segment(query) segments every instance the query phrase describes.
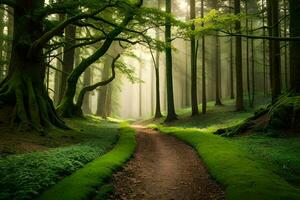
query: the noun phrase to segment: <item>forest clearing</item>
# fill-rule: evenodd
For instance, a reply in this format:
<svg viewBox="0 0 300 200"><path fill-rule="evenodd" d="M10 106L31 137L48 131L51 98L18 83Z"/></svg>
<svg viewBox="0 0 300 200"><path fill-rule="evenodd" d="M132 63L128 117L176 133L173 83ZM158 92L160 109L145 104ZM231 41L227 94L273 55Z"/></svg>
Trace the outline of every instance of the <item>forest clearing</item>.
<svg viewBox="0 0 300 200"><path fill-rule="evenodd" d="M0 0L0 200L84 200L223 200L300 200L300 55L300 0Z"/></svg>

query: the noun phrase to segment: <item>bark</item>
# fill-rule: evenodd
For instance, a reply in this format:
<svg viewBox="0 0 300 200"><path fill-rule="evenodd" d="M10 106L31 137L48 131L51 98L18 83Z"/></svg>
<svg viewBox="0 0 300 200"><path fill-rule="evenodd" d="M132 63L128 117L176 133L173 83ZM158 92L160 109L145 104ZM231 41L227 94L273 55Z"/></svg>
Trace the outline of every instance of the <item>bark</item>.
<svg viewBox="0 0 300 200"><path fill-rule="evenodd" d="M172 58L171 39L171 22L170 17L166 16L165 34L165 38L166 46L165 50L166 58L166 68L167 88L167 115L166 120L167 122L176 120L177 116L175 112L174 98L173 89L173 75ZM165 1L166 5L166 12L171 15L171 0L167 0Z"/></svg>
<svg viewBox="0 0 300 200"><path fill-rule="evenodd" d="M263 82L264 92L264 96L268 95L267 94L267 89L266 82L267 84L266 77L266 70L267 72L266 67L266 42L264 38L263 41ZM262 22L263 27L265 27L265 12L262 13L263 17L262 15L262 20L263 24ZM262 0L262 10L264 11L265 9L265 5L264 7L265 1L266 0ZM265 38L266 34L265 28L263 28L263 29L263 35Z"/></svg>
<svg viewBox="0 0 300 200"><path fill-rule="evenodd" d="M280 45L280 41L276 40L271 40L269 43L269 48L270 70L271 91L272 95L272 101L274 104L279 96L280 96L281 92L281 62ZM278 25L279 17L279 4L278 0L268 0L268 18L269 36L272 37L279 37L279 23Z"/></svg>
<svg viewBox="0 0 300 200"><path fill-rule="evenodd" d="M99 117L100 116L105 119L107 118L107 112L106 112L108 92L108 87L106 86L104 86L99 89L98 90L97 110L96 113ZM109 67L111 60L110 58L106 58L106 60L104 63L104 67L102 71L102 81L103 81L109 77Z"/></svg>
<svg viewBox="0 0 300 200"><path fill-rule="evenodd" d="M5 79L0 85L0 101L2 106L12 108L11 112L7 115L10 121L14 124L18 124L21 129L33 128L43 133L45 127L52 127L67 128L63 121L57 116L52 102L48 95L46 88L44 84L46 66L43 57L43 50L39 48L33 56L28 56L32 43L40 37L43 33L43 26L41 22L31 17L29 17L34 10L42 7L44 3L43 1L34 1L29 2L25 0L21 0L17 2L18 6L14 11L14 33L12 47L12 57L9 68L7 77Z"/></svg>
<svg viewBox="0 0 300 200"><path fill-rule="evenodd" d="M60 85L59 102L62 100L66 87L68 76L72 71L74 67L75 51L75 49L70 49L74 44L75 43L76 31L76 27L71 25L70 25L66 27L65 32L65 40L66 44L64 48L63 60L62 67L62 71L66 72L67 73L62 73L61 78Z"/></svg>
<svg viewBox="0 0 300 200"><path fill-rule="evenodd" d="M124 28L133 18L134 13L127 13L126 17L125 17L120 25L116 27L110 32L107 34L107 38L103 43L101 47L95 51L92 55L85 59L76 67L74 69L69 76L67 82L67 86L62 100L60 104L57 108L57 111L60 116L66 117L70 118L78 115L81 112L78 112L76 105L75 107L74 99L76 91L76 86L80 77L88 67L100 58L105 55L108 50L116 37L121 33L123 32ZM142 1L140 1L140 2L137 6L138 9L141 5Z"/></svg>
<svg viewBox="0 0 300 200"><path fill-rule="evenodd" d="M112 73L111 77L106 80L96 83L92 85L86 86L81 90L78 96L75 107L75 111L76 111L78 116L83 116L82 107L84 100L85 96L87 93L92 91L100 87L105 86L112 82L115 78L116 77L115 66L116 61L120 58L120 55L119 55L115 58L114 58L111 64Z"/></svg>
<svg viewBox="0 0 300 200"><path fill-rule="evenodd" d="M221 98L221 62L220 45L220 41L218 37L215 37L216 43L216 53L215 72L216 80L215 97L215 105L222 105Z"/></svg>
<svg viewBox="0 0 300 200"><path fill-rule="evenodd" d="M242 62L242 41L241 36L236 36L236 42L235 46L236 56L236 110L239 111L244 110L243 91L243 81ZM240 0L234 0L234 12L236 15L239 14L241 9ZM241 32L241 23L240 21L236 21L235 28L238 34L239 33Z"/></svg>
<svg viewBox="0 0 300 200"><path fill-rule="evenodd" d="M202 113L205 114L207 109L207 105L206 90L206 61L205 44L205 36L202 36ZM205 17L204 16L204 0L201 0L201 18ZM201 26L204 27L204 23L202 23Z"/></svg>
<svg viewBox="0 0 300 200"><path fill-rule="evenodd" d="M191 39L191 100L192 112L192 116L195 116L199 114L198 106L197 93L197 65L196 45L196 40L194 35L192 35L190 39ZM196 16L195 9L195 0L190 0L190 20L194 20ZM194 30L195 30L195 26L193 22L191 29Z"/></svg>
<svg viewBox="0 0 300 200"><path fill-rule="evenodd" d="M82 106L83 113L87 114L91 114L90 101L90 95L88 94L87 93L84 97L83 103ZM84 73L83 82L83 87L86 87L90 85L92 81L91 79L92 79L91 73L91 69L88 68Z"/></svg>
<svg viewBox="0 0 300 200"><path fill-rule="evenodd" d="M295 92L299 94L300 92L300 57L298 54L300 51L300 41L294 41L290 42L290 89ZM300 35L300 14L299 10L300 8L299 1L297 0L289 0L290 12L290 37L299 37Z"/></svg>
<svg viewBox="0 0 300 200"><path fill-rule="evenodd" d="M230 61L229 65L230 69L229 68L230 74L230 98L233 99L234 99L234 82L233 75L234 77L233 66L234 68L233 63L234 65L233 58L234 60L233 55L233 37L231 37L230 40L230 51L229 49L230 55ZM231 7L232 5L232 0L230 0L229 3L229 13L232 13Z"/></svg>

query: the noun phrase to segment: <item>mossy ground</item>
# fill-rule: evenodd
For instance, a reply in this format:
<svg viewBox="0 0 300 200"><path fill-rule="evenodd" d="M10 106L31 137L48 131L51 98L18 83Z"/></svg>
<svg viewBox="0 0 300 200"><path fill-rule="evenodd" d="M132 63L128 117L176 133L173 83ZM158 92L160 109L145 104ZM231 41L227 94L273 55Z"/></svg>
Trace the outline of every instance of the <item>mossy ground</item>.
<svg viewBox="0 0 300 200"><path fill-rule="evenodd" d="M106 181L111 177L113 172L118 168L126 161L128 160L133 153L135 149L135 130L125 125L120 130L120 138L118 142L114 148L109 152L103 156L96 159L71 175L61 181L53 187L41 195L38 199L41 200L50 200L57 199L66 200L87 199L96 196L97 199L102 199L106 194L106 193L111 191L111 187L108 185L106 185ZM99 192L97 196L96 192L96 188L99 188Z"/></svg>
<svg viewBox="0 0 300 200"><path fill-rule="evenodd" d="M85 120L80 119L68 120L68 125L75 129L72 131L51 131L47 137L47 141L43 143L46 148L42 151L38 151L31 153L26 153L7 156L0 159L0 199L31 199L38 195L41 192L50 187L63 178L73 173L77 170L81 168L87 163L104 154L112 148L119 136L119 124L89 117ZM65 138L65 137L70 138L71 142L58 148L56 145L49 147L49 144L54 141ZM30 135L27 141L32 142ZM39 139L38 142L43 142L43 139ZM34 137L43 137L37 135Z"/></svg>
<svg viewBox="0 0 300 200"><path fill-rule="evenodd" d="M252 109L240 113L233 110L233 102L227 101L224 106L218 107L210 105L208 114L193 118L187 117L187 111L181 111L184 116L179 118L184 120L179 120L167 125L158 123L150 125L149 127L155 128L172 135L186 142L195 148L208 167L210 172L214 178L226 188L226 199L235 200L246 199L244 200L261 199L265 200L288 199L300 199L300 181L299 177L300 171L300 137L272 137L259 133L252 133L251 135L231 138L226 138L211 134L219 128L225 128L237 125L254 114Z"/></svg>

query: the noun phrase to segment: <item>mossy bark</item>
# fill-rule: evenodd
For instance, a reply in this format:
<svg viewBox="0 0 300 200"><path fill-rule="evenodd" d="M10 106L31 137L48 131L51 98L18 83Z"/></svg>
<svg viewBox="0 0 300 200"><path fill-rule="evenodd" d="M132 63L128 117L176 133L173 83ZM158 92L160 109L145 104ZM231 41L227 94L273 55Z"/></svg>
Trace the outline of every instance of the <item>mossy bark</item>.
<svg viewBox="0 0 300 200"><path fill-rule="evenodd" d="M64 123L57 115L52 102L48 95L47 89L44 84L45 72L46 66L44 62L42 49L36 49L33 55L29 57L29 52L33 41L37 40L43 33L43 27L41 22L31 17L31 15L35 9L40 8L45 4L43 0L31 2L23 0L17 2L17 6L14 10L14 30L11 60L7 77L0 83L0 100L1 108L0 112L5 112L5 108L10 107L12 108L12 112L6 115L13 125L17 125L22 128L33 128L43 133L45 127L51 127L68 128Z"/></svg>

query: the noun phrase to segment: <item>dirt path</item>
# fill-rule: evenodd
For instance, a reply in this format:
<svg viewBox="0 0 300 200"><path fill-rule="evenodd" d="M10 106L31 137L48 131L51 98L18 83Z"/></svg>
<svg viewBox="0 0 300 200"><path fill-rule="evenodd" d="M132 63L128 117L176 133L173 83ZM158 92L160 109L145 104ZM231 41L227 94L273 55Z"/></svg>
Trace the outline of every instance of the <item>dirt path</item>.
<svg viewBox="0 0 300 200"><path fill-rule="evenodd" d="M158 132L140 127L136 127L138 133L137 138L137 150L133 159L126 165L122 171L116 173L113 178L113 183L115 190L115 194L112 195L110 199L133 200L197 200L224 199L224 194L220 186L211 179L205 167L194 150L187 145L171 136L160 134Z"/></svg>

